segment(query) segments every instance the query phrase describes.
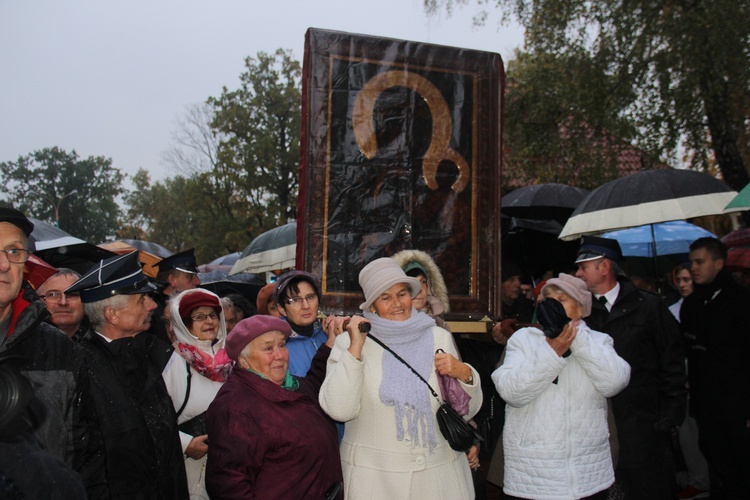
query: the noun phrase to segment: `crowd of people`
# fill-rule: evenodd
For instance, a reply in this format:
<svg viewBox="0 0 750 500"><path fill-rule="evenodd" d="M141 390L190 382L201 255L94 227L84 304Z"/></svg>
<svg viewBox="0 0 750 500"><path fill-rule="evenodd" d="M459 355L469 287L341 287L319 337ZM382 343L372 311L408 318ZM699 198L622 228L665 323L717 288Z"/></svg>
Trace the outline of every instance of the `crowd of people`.
<svg viewBox="0 0 750 500"><path fill-rule="evenodd" d="M413 249L368 262L358 276L364 299L356 315L322 315L319 278L303 270L290 270L259 291L254 304L239 294L221 296L202 288L191 249L160 260L156 280L144 276L137 252L104 259L84 274L60 268L35 290L23 279L33 224L22 212L0 207L0 383L19 394L0 418L0 498L184 499L191 498L406 498L485 499L488 486L501 488L502 499L628 499L747 498L750 487L750 337L747 333L750 294L725 267L726 250L716 238L700 238L690 247L690 262L673 269L674 302L635 286L622 272L622 255L616 240L584 236L576 259L565 272L551 271L530 283L516 264L504 261L498 285L502 306L488 344L451 334L449 288L431 256ZM458 448L435 417L442 403L451 403L446 385L467 400L461 417L477 430L473 444Z"/></svg>

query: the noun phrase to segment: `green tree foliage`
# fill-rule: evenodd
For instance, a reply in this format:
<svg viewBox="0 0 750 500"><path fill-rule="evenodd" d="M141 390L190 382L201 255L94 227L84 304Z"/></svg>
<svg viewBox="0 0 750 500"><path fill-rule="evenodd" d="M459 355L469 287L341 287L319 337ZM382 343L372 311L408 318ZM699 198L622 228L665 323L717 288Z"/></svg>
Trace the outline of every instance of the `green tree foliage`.
<svg viewBox="0 0 750 500"><path fill-rule="evenodd" d="M59 206L59 227L76 237L95 243L102 242L109 236L114 235L119 225L120 210L115 199L124 192L122 185L124 177L118 169L113 167L111 159L100 156L81 159L74 150L70 152L54 147L36 151L13 161L0 163L0 188L11 205L32 217L51 222L55 222L55 205Z"/></svg>
<svg viewBox="0 0 750 500"><path fill-rule="evenodd" d="M518 51L515 59L508 63L504 112L504 188L509 189L532 183L559 182L591 189L617 177L628 171L653 167L653 160L646 152L638 151L628 143L635 136L635 126L625 117L619 116L617 112L625 96L595 92L581 92L579 87L569 85L570 81L582 80L600 83L593 88L602 90L608 86L609 77L586 57L577 54L564 56L545 54L538 55ZM653 152L653 158L658 157L658 152Z"/></svg>
<svg viewBox="0 0 750 500"><path fill-rule="evenodd" d="M207 262L221 255L241 250L258 234L296 218L298 179L301 97L301 71L299 62L293 60L290 52L280 50L272 55L261 53L245 60L245 70L240 76L240 87L235 90L223 89L220 97L210 97L205 104L189 107L173 134L173 146L165 155L166 163L182 174L164 181L152 183L147 172L141 171L134 177L135 191L125 198L128 208L128 232L144 229L147 239L178 251L195 246L198 262Z"/></svg>
<svg viewBox="0 0 750 500"><path fill-rule="evenodd" d="M220 97L208 99L215 112L211 127L225 138L218 145L218 161L236 176L233 180L239 195L246 196L248 207L246 225L253 236L296 218L298 182L301 98L301 70L299 62L293 59L291 52L280 49L271 55L259 51L256 58L248 57L245 61L246 70L240 76L241 86L236 91L224 88Z"/></svg>
<svg viewBox="0 0 750 500"><path fill-rule="evenodd" d="M216 199L216 187L212 182L213 175L206 173L198 173L191 177L178 176L162 181L152 183L147 171L140 169L133 178L135 189L123 198L128 207L127 216L128 228L142 228L144 232L142 237L176 251L194 248L198 262L207 262L220 255L242 250L250 241L246 233L233 217L225 212L225 202Z"/></svg>
<svg viewBox="0 0 750 500"><path fill-rule="evenodd" d="M558 62L585 61L606 77L590 79L564 72L567 65L560 65L545 84L555 86L555 78L587 98L571 117L578 122L595 121L606 112L634 125L636 134L621 136L648 152L658 152L662 161L685 161L694 168L706 170L717 164L725 180L737 190L748 183L748 130L750 119L750 6L746 0L693 0L671 1L636 0L627 2L616 0L589 1L585 0L494 0L504 19L514 16L526 29L525 49L534 62L542 64L550 58ZM464 3L470 0L424 0L429 12Z"/></svg>

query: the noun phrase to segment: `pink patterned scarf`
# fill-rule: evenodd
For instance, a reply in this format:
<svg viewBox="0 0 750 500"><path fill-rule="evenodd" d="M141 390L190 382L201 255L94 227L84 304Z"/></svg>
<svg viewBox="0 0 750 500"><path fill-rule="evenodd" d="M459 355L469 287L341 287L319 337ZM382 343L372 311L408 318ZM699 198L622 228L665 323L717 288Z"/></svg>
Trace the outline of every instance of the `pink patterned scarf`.
<svg viewBox="0 0 750 500"><path fill-rule="evenodd" d="M196 372L213 381L220 382L225 382L232 368L232 363L226 353L224 348L220 349L213 357L194 346L178 342L175 342L175 347L179 353Z"/></svg>

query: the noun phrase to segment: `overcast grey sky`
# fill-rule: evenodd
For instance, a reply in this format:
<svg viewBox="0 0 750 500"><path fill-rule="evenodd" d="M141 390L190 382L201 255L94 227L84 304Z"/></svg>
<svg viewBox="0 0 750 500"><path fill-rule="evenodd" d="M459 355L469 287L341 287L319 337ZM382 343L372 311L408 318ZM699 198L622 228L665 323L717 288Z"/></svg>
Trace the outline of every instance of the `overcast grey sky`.
<svg viewBox="0 0 750 500"><path fill-rule="evenodd" d="M444 14L428 18L420 0L271 0L0 0L0 161L9 161L40 148L58 146L67 150L75 149L81 157L100 156L112 157L114 166L131 175L141 167L151 171L153 180L171 176L160 157L169 147L171 135L187 106L220 94L222 87L237 88L245 57L261 51L272 52L279 48L290 49L301 63L306 28L313 27L433 43L501 53L506 62L523 39L520 27L498 27L496 13L483 28L473 28L474 4L457 9L450 18Z"/></svg>

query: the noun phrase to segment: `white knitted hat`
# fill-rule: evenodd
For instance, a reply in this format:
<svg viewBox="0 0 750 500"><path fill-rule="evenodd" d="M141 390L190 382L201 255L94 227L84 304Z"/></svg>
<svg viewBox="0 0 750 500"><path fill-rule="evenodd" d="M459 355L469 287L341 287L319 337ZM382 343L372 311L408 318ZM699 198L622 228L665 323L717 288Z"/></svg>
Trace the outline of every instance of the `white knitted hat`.
<svg viewBox="0 0 750 500"><path fill-rule="evenodd" d="M365 266L359 274L359 283L364 293L365 301L359 306L361 310L368 311L373 302L384 292L393 286L402 283L407 284L411 292L412 299L421 291L421 284L416 278L408 277L394 259L385 257L374 260Z"/></svg>

